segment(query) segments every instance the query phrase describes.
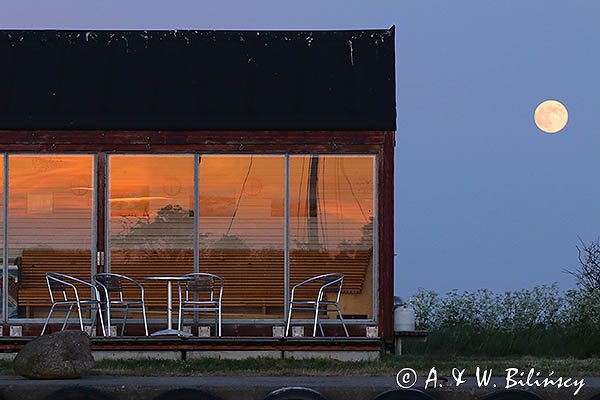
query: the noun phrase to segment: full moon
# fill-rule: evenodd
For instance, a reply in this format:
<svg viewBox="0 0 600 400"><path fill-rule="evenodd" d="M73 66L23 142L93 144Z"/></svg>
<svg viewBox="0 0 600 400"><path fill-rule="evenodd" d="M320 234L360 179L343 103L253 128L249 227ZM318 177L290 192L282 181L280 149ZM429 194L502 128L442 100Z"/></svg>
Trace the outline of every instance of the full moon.
<svg viewBox="0 0 600 400"><path fill-rule="evenodd" d="M534 119L535 123L539 129L547 133L555 133L560 131L566 126L568 119L568 112L565 106L561 102L554 100L546 100L537 106L534 113Z"/></svg>

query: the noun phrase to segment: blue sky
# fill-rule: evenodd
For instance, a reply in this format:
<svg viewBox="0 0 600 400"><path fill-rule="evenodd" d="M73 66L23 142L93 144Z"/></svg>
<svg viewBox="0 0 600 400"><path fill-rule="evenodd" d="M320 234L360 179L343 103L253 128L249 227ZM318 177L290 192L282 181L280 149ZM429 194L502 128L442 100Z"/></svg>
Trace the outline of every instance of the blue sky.
<svg viewBox="0 0 600 400"><path fill-rule="evenodd" d="M187 29L347 29L386 28L396 24L398 134L396 161L396 293L407 297L419 287L437 290L489 288L495 290L528 288L536 284L558 282L562 288L573 287L573 279L560 270L576 266L578 236L586 242L600 237L598 150L600 146L600 133L597 108L600 103L600 52L598 47L600 2L575 0L486 1L482 0L427 1L419 0L361 1L168 1L18 1L0 1L0 27L6 29ZM541 133L533 124L533 110L544 99L559 99L570 111L569 125L555 136Z"/></svg>

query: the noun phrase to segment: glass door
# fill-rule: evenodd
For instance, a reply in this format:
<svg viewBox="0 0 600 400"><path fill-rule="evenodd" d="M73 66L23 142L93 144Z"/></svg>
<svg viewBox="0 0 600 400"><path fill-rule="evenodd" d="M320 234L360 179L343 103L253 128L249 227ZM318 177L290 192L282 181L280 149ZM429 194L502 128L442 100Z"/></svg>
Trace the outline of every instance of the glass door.
<svg viewBox="0 0 600 400"><path fill-rule="evenodd" d="M223 301L223 318L231 320L262 320L283 319L285 291L285 263L284 259L285 239L285 221L284 217L285 197L285 155L202 155L199 164L198 182L199 192L199 268L201 272L209 272L223 277L225 281Z"/></svg>
<svg viewBox="0 0 600 400"><path fill-rule="evenodd" d="M194 271L194 155L110 155L108 159L108 230L108 268L110 272L126 275L137 280L145 286L146 303L149 310L164 312L166 305L166 286L164 282L144 281L145 276L179 276ZM160 317L151 312L150 317Z"/></svg>
<svg viewBox="0 0 600 400"><path fill-rule="evenodd" d="M93 271L93 252L95 248L94 217L94 155L74 155L8 154L8 204L7 217L8 267L4 274L8 277L8 289L7 318L45 319L51 306L45 277L45 272L58 272L74 276L90 282ZM84 290L81 295L89 298L90 292ZM61 313L57 312L54 316L60 319Z"/></svg>
<svg viewBox="0 0 600 400"><path fill-rule="evenodd" d="M295 155L290 158L290 285L296 284L312 276L328 273L340 273L344 275L340 305L344 318L350 320L369 320L374 318L373 295L374 253L375 181L375 157L371 155ZM319 285L305 285L298 295L315 298ZM335 313L330 313L324 318L336 318ZM308 319L312 313L304 313Z"/></svg>

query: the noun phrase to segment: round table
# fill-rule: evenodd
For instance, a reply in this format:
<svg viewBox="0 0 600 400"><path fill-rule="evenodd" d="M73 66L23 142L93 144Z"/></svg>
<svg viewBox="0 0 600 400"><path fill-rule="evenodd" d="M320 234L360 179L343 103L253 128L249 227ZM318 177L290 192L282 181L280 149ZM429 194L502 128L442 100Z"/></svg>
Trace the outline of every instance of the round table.
<svg viewBox="0 0 600 400"><path fill-rule="evenodd" d="M179 276L175 277L171 276L155 276L151 277L145 277L144 280L155 281L167 281L167 329L160 330L152 333L151 336L171 335L184 336L188 337L193 335L190 333L182 331L177 329L173 329L172 322L172 282L176 281L177 282L186 281L192 279L192 278L184 276Z"/></svg>

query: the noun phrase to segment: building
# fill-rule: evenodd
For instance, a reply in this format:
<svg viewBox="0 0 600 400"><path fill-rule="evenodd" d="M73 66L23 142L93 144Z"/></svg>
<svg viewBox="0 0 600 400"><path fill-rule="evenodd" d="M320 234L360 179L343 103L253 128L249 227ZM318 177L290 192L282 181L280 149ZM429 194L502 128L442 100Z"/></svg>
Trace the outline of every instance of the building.
<svg viewBox="0 0 600 400"><path fill-rule="evenodd" d="M0 236L3 267L2 316L6 336L11 326L21 326L25 336L38 335L50 306L44 274L50 270L72 274L89 281L95 272L108 271L130 275L145 284L152 327L164 324L165 284L144 282L145 276L181 274L194 271L213 272L225 277L223 336L272 336L274 326L283 325L290 286L310 276L328 272L345 273L341 303L351 336L365 337L368 330L387 341L392 340L393 266L393 173L395 118L394 28L387 30L333 31L0 31L0 210ZM332 315L326 335L340 335L342 331ZM128 326L128 334L141 334L141 324Z"/></svg>

